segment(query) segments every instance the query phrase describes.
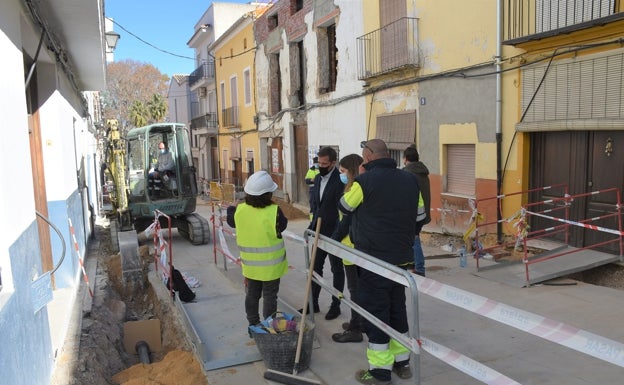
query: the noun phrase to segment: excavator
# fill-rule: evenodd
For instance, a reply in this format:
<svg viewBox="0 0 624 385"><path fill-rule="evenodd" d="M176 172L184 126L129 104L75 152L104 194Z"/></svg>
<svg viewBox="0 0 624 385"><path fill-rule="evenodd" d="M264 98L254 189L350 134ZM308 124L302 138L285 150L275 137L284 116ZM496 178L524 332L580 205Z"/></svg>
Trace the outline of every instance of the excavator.
<svg viewBox="0 0 624 385"><path fill-rule="evenodd" d="M133 232L131 238L148 227L154 220L154 211L158 210L169 216L172 221L171 227L177 227L178 233L195 245L207 244L210 240L210 229L208 220L195 212L197 192L196 171L192 161L188 130L185 125L178 123L159 123L131 129L123 139L116 119L106 120L107 133L104 148L104 162L102 166L103 189L102 193L103 209L111 219L111 236L114 248L119 250L121 234ZM160 143L164 143L171 154L175 165L174 169L162 175L158 197L150 193L150 175L157 160ZM161 223L163 229L168 223Z"/></svg>

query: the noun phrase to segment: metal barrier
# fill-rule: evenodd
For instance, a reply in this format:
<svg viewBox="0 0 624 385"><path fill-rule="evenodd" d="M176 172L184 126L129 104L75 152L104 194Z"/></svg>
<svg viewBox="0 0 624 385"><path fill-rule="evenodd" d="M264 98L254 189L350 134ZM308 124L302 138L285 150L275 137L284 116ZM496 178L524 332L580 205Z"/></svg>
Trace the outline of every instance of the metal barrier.
<svg viewBox="0 0 624 385"><path fill-rule="evenodd" d="M529 268L530 265L584 250L595 248L618 242L619 246L619 255L621 261L624 254L624 248L622 226L622 211L621 194L619 188L610 188L591 192L573 195L566 195L565 197L552 199L548 201L537 202L524 205L522 217L524 222L528 224L527 216L535 216L563 224L542 229L527 233L523 240L524 250L523 261L525 265L525 273L528 287L530 283ZM535 239L563 231L565 232L566 246L568 243L569 235L568 234L570 226L576 226L591 230L599 231L616 235L615 238L610 239L587 246L563 252L554 253L546 256L529 259L527 243L528 239ZM616 193L616 199L618 203L615 204L614 211L600 216L576 221L568 220L569 207L576 198L593 196L609 193ZM558 218L551 215L546 215L561 209L561 206L541 211L532 212L526 209L545 203L551 203L556 205L558 202L562 202L565 208L565 218ZM616 218L618 225L617 230L594 225L590 223L608 218Z"/></svg>
<svg viewBox="0 0 624 385"><path fill-rule="evenodd" d="M385 332L411 351L416 356L413 362L415 385L420 384L420 352L421 348L437 358L470 376L486 384L499 385L519 385L519 383L494 370L474 360L433 341L420 336L418 312L418 286L417 281L436 282L431 280L417 276L395 266L338 242L320 234L317 247L337 257L351 262L361 267L399 283L409 288L412 300L412 325L409 338L384 323L336 290L332 285L317 274L313 272L313 280L332 295L341 299L341 303L345 304L360 314L370 322ZM306 230L303 238L288 231L282 233L285 239L295 240L303 244L307 268L310 269L310 251L308 246L310 242L310 237L314 238L314 231ZM312 312L309 316L313 319L314 315ZM448 298L444 300L448 302Z"/></svg>
<svg viewBox="0 0 624 385"><path fill-rule="evenodd" d="M464 239L469 247L468 239L474 230L474 251L473 256L476 262L477 272L480 268L479 259L487 253L495 249L507 246L506 244L501 245L497 244L489 247L484 247L479 241L479 236L480 230L484 227L502 223L510 223L516 220L515 227L517 228L516 235L519 240L523 237L523 233L527 227L522 227L522 218L515 214L508 218L487 221L479 211L479 206L491 201L495 201L498 211L502 214L502 203L504 198L521 195L527 195L531 193L550 190L557 191L562 191L562 197L568 196L568 188L567 184L557 184L553 185L535 188L512 193L504 194L478 199L474 201L473 213L471 219L472 223L468 229L464 234ZM566 219L568 214L566 210Z"/></svg>
<svg viewBox="0 0 624 385"><path fill-rule="evenodd" d="M227 258L236 264L240 265L240 258L235 258L229 250L223 234L226 233L234 237L236 236L235 232L223 227L223 207L222 203L212 203L211 205L212 212L210 220L212 224L213 236L213 249L214 263L217 264L217 254L221 253L223 257L223 267L227 272ZM214 212L217 205L218 215ZM217 239L219 240L217 245ZM229 206L228 204L225 209Z"/></svg>
<svg viewBox="0 0 624 385"><path fill-rule="evenodd" d="M164 281L167 280L170 293L173 299L173 263L171 218L164 213L156 209L154 212L154 222L145 230L146 234L150 231L153 233L155 270L158 272L160 266L161 273ZM166 218L168 225L168 241L163 238L160 222L160 217Z"/></svg>

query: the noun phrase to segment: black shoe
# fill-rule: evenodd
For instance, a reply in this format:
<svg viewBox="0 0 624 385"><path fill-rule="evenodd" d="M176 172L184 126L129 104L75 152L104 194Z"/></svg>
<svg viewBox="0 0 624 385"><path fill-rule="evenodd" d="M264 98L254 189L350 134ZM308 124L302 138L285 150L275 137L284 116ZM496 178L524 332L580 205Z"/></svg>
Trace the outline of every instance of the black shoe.
<svg viewBox="0 0 624 385"><path fill-rule="evenodd" d="M405 365L397 366L393 366L392 370L399 378L404 379L408 379L412 378L413 375L411 371L409 363Z"/></svg>
<svg viewBox="0 0 624 385"><path fill-rule="evenodd" d="M320 312L320 308L319 305L314 305L313 307L314 313L318 313ZM303 314L303 308L297 310L301 314ZM310 314L310 308L309 308L307 313L305 314Z"/></svg>
<svg viewBox="0 0 624 385"><path fill-rule="evenodd" d="M325 316L326 321L327 320L331 320L335 319L341 314L340 305L332 304L329 310Z"/></svg>
<svg viewBox="0 0 624 385"><path fill-rule="evenodd" d="M339 343L356 342L362 342L363 340L363 334L359 331L351 330L347 330L342 333L336 333L332 335L333 342L334 341Z"/></svg>

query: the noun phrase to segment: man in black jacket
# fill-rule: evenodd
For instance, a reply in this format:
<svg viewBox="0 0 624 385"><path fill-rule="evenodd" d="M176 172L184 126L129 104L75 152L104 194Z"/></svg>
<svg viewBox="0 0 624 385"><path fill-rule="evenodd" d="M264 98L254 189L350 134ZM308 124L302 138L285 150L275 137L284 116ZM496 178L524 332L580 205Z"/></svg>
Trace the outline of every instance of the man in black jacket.
<svg viewBox="0 0 624 385"><path fill-rule="evenodd" d="M386 262L405 269L411 268L413 264L413 246L418 213L419 191L418 181L414 175L399 169L395 160L390 157L386 144L380 138L361 143L364 171L356 178L349 191L344 194L340 201L339 207L341 211L353 215L350 235L356 249ZM358 304L374 316L400 333L408 335L409 327L405 303L406 299L404 286L386 277L375 273L364 268L360 268L357 289ZM365 384L390 384L392 371L402 379L411 378L412 374L409 365L410 351L366 319L365 328L368 338L367 356L370 368L356 372L356 381Z"/></svg>
<svg viewBox="0 0 624 385"><path fill-rule="evenodd" d="M321 218L320 234L331 237L339 221L338 204L344 190L344 185L340 180L339 172L336 166L337 154L332 147L322 147L318 153L319 174L314 179L312 219L308 229L315 230L317 219ZM335 256L329 254L329 259L333 276L333 287L341 293L344 288L345 278L342 260ZM323 268L325 260L328 255L326 251L317 248L314 271L321 276L323 275ZM325 319L329 320L337 318L340 314L340 300L332 296L332 303ZM313 282L312 286L313 308L309 311L319 312L319 298L321 287Z"/></svg>
<svg viewBox="0 0 624 385"><path fill-rule="evenodd" d="M416 236L413 247L414 253L414 272L424 277L425 275L425 259L419 235L423 226L431 221L430 210L430 203L431 199L429 175L429 171L425 164L419 160L419 154L415 145L410 145L404 152L404 158L405 167L402 169L413 174L417 177L426 216L424 220L417 222Z"/></svg>

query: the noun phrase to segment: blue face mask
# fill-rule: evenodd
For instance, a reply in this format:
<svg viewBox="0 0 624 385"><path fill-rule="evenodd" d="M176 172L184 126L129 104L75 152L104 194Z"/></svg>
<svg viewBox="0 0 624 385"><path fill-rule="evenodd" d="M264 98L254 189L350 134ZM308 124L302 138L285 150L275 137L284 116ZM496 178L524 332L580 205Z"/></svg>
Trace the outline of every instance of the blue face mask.
<svg viewBox="0 0 624 385"><path fill-rule="evenodd" d="M165 154L166 153L166 149L160 149L160 153L163 154Z"/></svg>
<svg viewBox="0 0 624 385"><path fill-rule="evenodd" d="M346 185L348 182L348 176L345 174L341 173L340 175L340 179L342 183Z"/></svg>
<svg viewBox="0 0 624 385"><path fill-rule="evenodd" d="M313 165L317 170L319 168L319 164L318 163L314 163Z"/></svg>

